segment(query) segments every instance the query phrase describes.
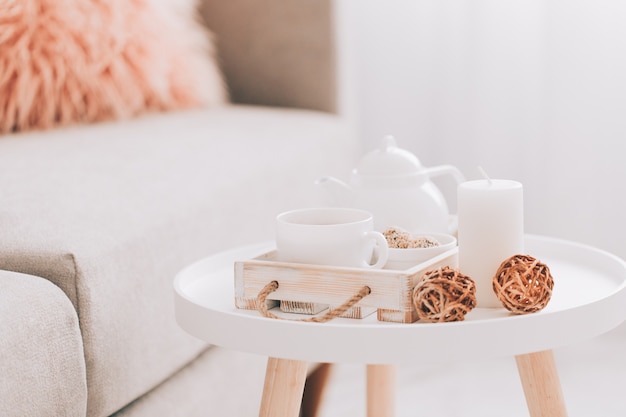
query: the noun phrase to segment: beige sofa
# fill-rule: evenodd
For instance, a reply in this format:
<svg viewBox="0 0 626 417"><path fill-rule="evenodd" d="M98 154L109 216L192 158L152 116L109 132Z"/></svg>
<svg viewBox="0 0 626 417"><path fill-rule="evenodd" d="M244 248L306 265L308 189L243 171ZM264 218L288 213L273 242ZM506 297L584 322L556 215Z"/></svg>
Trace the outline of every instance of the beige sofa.
<svg viewBox="0 0 626 417"><path fill-rule="evenodd" d="M227 248L273 238L273 218L281 210L319 204L313 181L324 174L345 175L355 152L352 124L339 113L342 87L338 81L332 2L315 0L302 1L214 0L205 3L202 10L215 34L220 58L234 104L222 108L147 115L134 120L0 136L0 416L249 416L257 414L266 358L211 347L183 332L174 321L172 281L176 272L192 261Z"/></svg>

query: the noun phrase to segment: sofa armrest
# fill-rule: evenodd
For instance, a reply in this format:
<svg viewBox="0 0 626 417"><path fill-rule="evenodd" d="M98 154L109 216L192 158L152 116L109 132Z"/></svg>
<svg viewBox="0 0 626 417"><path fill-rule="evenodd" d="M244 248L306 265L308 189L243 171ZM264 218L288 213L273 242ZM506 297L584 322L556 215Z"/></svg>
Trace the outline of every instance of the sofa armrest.
<svg viewBox="0 0 626 417"><path fill-rule="evenodd" d="M335 7L331 0L301 0L297 1L277 0L203 0L201 12L207 25L215 35L220 64L225 76L232 102L302 108L336 113L340 106L338 94L338 75L334 21Z"/></svg>
<svg viewBox="0 0 626 417"><path fill-rule="evenodd" d="M86 412L87 394L84 355L76 311L66 295L57 287L47 280L29 275L5 271L0 271L0 365L0 416L84 416Z"/></svg>

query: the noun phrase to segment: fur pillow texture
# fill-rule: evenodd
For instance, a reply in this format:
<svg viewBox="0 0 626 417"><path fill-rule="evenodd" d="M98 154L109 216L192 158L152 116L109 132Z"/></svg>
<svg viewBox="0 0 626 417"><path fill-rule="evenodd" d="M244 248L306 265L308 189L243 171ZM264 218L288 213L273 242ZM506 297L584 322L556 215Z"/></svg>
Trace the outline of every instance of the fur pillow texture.
<svg viewBox="0 0 626 417"><path fill-rule="evenodd" d="M218 106L226 100L226 92L221 74L215 59L212 35L198 20L196 0L0 0L0 133L49 128L75 123L89 123L107 120L129 118L148 111L164 111L202 106Z"/></svg>

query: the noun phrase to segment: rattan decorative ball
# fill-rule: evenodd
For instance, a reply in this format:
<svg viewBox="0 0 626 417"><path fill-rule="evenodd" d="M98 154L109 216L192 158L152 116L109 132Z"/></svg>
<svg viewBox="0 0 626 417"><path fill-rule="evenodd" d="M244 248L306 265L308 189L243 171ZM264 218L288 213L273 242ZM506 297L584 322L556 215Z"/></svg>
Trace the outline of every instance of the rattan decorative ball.
<svg viewBox="0 0 626 417"><path fill-rule="evenodd" d="M514 255L503 262L498 269L493 279L493 290L505 308L516 314L524 314L533 313L542 310L550 301L554 285L554 281L548 266L531 256L527 255Z"/></svg>
<svg viewBox="0 0 626 417"><path fill-rule="evenodd" d="M444 322L463 321L466 314L476 306L476 289L475 282L469 277L452 268L447 266L427 272L414 288L412 296L418 319L430 322Z"/></svg>

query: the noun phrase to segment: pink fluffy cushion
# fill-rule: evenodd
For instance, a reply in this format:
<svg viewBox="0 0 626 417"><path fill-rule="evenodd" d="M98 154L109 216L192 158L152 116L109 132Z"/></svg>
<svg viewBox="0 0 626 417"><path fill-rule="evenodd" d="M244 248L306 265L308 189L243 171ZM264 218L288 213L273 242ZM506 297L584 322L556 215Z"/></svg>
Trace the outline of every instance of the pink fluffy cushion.
<svg viewBox="0 0 626 417"><path fill-rule="evenodd" d="M208 31L196 20L196 0L0 0L0 132L52 127L79 122L92 122L131 117L147 111L159 111L187 108L202 105L218 105L226 99L221 75L213 57L213 47Z"/></svg>

